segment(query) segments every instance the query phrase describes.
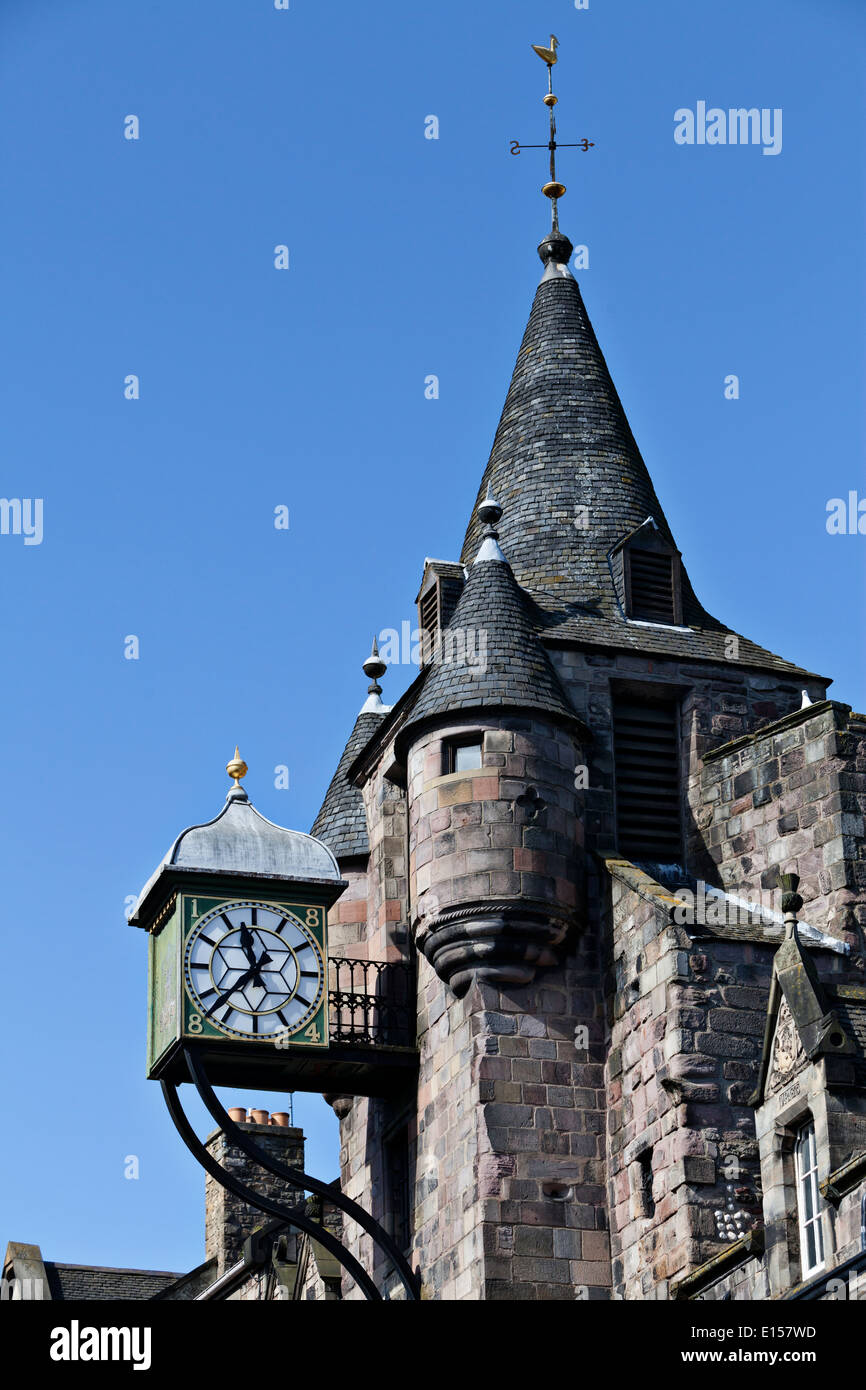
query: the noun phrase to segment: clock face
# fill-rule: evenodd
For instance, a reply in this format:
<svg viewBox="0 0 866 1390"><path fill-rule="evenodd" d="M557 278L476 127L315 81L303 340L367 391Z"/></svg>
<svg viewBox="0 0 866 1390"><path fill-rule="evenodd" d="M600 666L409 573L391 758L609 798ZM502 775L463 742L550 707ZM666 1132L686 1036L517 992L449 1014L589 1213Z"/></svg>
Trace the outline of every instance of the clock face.
<svg viewBox="0 0 866 1390"><path fill-rule="evenodd" d="M322 1003L326 974L322 951L312 931L290 911L272 904L251 901L220 904L199 917L187 941L184 953L184 978L188 994L197 1013L190 1016L189 1032L199 1032L204 1021L229 1037L270 1040L280 1035L293 1034L308 1025Z"/></svg>

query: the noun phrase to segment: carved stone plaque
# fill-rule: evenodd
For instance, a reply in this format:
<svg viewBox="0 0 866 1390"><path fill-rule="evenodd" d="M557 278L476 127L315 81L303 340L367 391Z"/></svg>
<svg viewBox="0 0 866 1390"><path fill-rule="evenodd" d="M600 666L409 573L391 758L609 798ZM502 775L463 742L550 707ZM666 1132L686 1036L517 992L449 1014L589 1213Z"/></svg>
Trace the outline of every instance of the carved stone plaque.
<svg viewBox="0 0 866 1390"><path fill-rule="evenodd" d="M804 1064L806 1059L801 1039L786 999L783 997L778 1011L771 1063L767 1089L771 1092L775 1092L785 1085Z"/></svg>

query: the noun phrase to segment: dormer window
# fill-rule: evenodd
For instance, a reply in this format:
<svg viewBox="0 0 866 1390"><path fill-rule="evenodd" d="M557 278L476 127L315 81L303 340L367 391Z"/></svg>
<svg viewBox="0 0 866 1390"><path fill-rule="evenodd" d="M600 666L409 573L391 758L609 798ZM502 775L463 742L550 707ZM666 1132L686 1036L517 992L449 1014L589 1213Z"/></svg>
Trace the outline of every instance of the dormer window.
<svg viewBox="0 0 866 1390"><path fill-rule="evenodd" d="M625 617L633 621L678 626L682 624L681 567L679 553L661 533L651 517L621 542L611 553L618 595Z"/></svg>
<svg viewBox="0 0 866 1390"><path fill-rule="evenodd" d="M450 623L465 581L463 567L459 564L433 560L427 560L417 601L419 626L421 633L421 645L422 665L427 665L433 657L438 636Z"/></svg>

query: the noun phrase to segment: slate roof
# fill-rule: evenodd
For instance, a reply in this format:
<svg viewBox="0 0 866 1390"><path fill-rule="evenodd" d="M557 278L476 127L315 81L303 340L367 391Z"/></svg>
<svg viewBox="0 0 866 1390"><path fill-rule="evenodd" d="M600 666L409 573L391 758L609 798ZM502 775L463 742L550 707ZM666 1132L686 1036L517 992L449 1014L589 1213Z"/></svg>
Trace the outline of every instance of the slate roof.
<svg viewBox="0 0 866 1390"><path fill-rule="evenodd" d="M359 713L311 831L312 835L322 841L338 859L367 855L369 851L367 825L362 793L348 778L348 772L358 755L379 727L385 711L383 706L382 713L363 710Z"/></svg>
<svg viewBox="0 0 866 1390"><path fill-rule="evenodd" d="M489 488L504 509L499 538L519 584L536 599L545 639L696 659L725 660L725 638L731 631L702 608L683 569L683 621L692 631L628 622L620 611L608 558L613 547L651 515L670 544L676 544L627 420L574 277L555 256L569 257L570 242L548 238L538 250L549 263L537 290L491 452L465 538L461 559L469 565L483 537L476 507ZM742 637L738 663L802 675L812 674ZM577 507L588 507L588 527L576 527Z"/></svg>
<svg viewBox="0 0 866 1390"><path fill-rule="evenodd" d="M855 1047L854 1057L856 1079L859 1085L866 1087L866 987L855 985L838 985L834 987L825 987L825 992L830 1006L835 1012L846 1034Z"/></svg>
<svg viewBox="0 0 866 1390"><path fill-rule="evenodd" d="M171 1272L84 1266L45 1261L45 1268L52 1300L68 1301L123 1300L148 1300L184 1276Z"/></svg>
<svg viewBox="0 0 866 1390"><path fill-rule="evenodd" d="M574 722L578 719L535 629L531 601L520 589L507 561L490 559L473 563L450 623L444 635L440 658L430 663L413 709L399 735L402 743L405 730L423 720L459 711L502 708L537 710ZM463 633L463 659L453 659L456 649L448 650L448 638Z"/></svg>

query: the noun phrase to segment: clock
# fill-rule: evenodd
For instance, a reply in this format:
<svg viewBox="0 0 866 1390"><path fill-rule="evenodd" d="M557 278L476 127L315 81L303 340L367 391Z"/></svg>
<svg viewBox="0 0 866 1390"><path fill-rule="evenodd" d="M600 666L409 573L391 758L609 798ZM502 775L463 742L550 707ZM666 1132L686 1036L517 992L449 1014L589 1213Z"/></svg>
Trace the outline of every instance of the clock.
<svg viewBox="0 0 866 1390"><path fill-rule="evenodd" d="M255 809L239 780L248 770L237 749L226 769L234 783L216 817L180 832L144 887L128 920L147 931L149 969L147 1074L150 1079L175 1083L189 1082L191 1057L206 1068L211 1084L280 1090L303 1089L321 1091L336 1024L330 1017L330 1004L337 996L329 982L328 913L347 886L333 852L315 837L274 824Z"/></svg>
<svg viewBox="0 0 866 1390"><path fill-rule="evenodd" d="M314 930L320 928L320 907L292 911L289 907L264 901L232 901L210 906L198 916L185 942L183 966L184 987L191 1007L187 1016L187 1031L194 1036L208 1027L230 1038L272 1040L300 1034L307 1042L322 1042L317 1018L326 988L326 966L321 946Z"/></svg>
<svg viewBox="0 0 866 1390"><path fill-rule="evenodd" d="M150 932L150 1014L148 1034L148 1076L188 1080L183 1049L193 1043L206 1059L212 1083L220 1085L253 1085L283 1089L289 1051L325 1052L330 1046L327 917L329 893L298 892L288 883L286 894L248 882L243 893L228 894L224 886L200 881L193 892L175 891L156 918Z"/></svg>

